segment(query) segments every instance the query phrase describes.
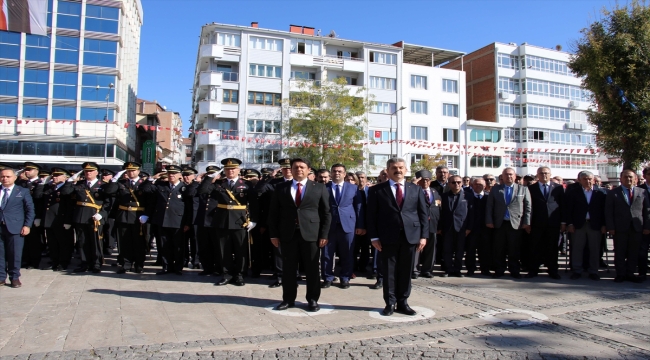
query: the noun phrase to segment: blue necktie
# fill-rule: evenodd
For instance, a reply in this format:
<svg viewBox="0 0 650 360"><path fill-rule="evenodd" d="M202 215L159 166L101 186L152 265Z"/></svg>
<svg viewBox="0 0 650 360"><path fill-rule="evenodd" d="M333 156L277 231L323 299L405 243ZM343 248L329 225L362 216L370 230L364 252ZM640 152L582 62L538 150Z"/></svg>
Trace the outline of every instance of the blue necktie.
<svg viewBox="0 0 650 360"><path fill-rule="evenodd" d="M340 189L340 185L336 184L338 185L335 185L335 199L338 205L340 203L341 197Z"/></svg>
<svg viewBox="0 0 650 360"><path fill-rule="evenodd" d="M8 200L8 190L9 189L5 188L3 190L3 196L2 200L0 204L0 209L3 210L4 210ZM0 212L0 222L4 222L4 217L3 212Z"/></svg>
<svg viewBox="0 0 650 360"><path fill-rule="evenodd" d="M545 199L548 199L548 184L545 184L543 185L544 189L544 195Z"/></svg>
<svg viewBox="0 0 650 360"><path fill-rule="evenodd" d="M510 186L506 186L505 198L506 204L506 208L505 219L509 221L510 217L509 211L507 207L511 202L512 198L512 189Z"/></svg>

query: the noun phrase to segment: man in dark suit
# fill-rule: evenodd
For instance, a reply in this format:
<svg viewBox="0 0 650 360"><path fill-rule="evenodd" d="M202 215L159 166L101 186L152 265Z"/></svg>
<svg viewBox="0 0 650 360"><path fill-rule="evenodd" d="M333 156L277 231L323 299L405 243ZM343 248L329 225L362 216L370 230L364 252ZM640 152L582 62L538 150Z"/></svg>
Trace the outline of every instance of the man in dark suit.
<svg viewBox="0 0 650 360"><path fill-rule="evenodd" d="M386 316L390 316L395 311L407 315L416 315L415 311L411 309L407 301L411 290L411 276L414 265L415 251L421 251L425 246L429 232L428 209L421 187L405 181L406 167L405 160L400 158L392 158L387 161L387 171L389 180L370 188L367 211L367 230L373 246L380 252L382 272L385 284L383 290L384 299L386 306L382 313Z"/></svg>
<svg viewBox="0 0 650 360"><path fill-rule="evenodd" d="M39 221L35 220L29 235L25 236L22 258L23 266L29 269L38 269L40 265L43 248L41 223L39 218ZM25 162L23 165L22 174L26 179L17 179L16 184L29 190L33 201L36 214L40 215L43 210L42 204L43 204L41 195L42 193L43 184L39 177L41 166L31 162Z"/></svg>
<svg viewBox="0 0 650 360"><path fill-rule="evenodd" d="M448 178L450 174L447 166L441 165L435 169L436 180L431 182L430 187L437 191L441 195L446 192L449 191ZM447 270L446 269L446 265L444 262L444 241L436 241L436 262L440 263L443 271ZM432 228L431 231L435 231Z"/></svg>
<svg viewBox="0 0 650 360"><path fill-rule="evenodd" d="M315 312L321 309L318 304L321 290L319 276L319 248L323 248L326 244L331 221L331 215L329 207L329 194L325 185L311 181L307 179L310 167L308 160L300 158L293 158L291 162L292 181L283 182L276 187L271 198L268 222L271 242L275 247L282 246L282 254L284 271L282 281L283 301L277 306L277 310L285 310L294 306L297 293L297 284L296 273L299 259L304 264L307 285L306 296L309 311Z"/></svg>
<svg viewBox="0 0 650 360"><path fill-rule="evenodd" d="M646 196L647 190L635 186L638 177L634 171L627 169L622 171L620 176L621 186L609 191L606 198L605 217L607 229L614 238L615 263L616 273L615 282L622 282L627 280L637 283L643 281L636 275L640 244L642 236L650 234L650 199Z"/></svg>
<svg viewBox="0 0 650 360"><path fill-rule="evenodd" d="M332 181L326 185L329 196L329 204L331 215L331 223L329 231L327 244L321 253L321 275L323 279L322 288L329 288L334 278L334 269L335 253L339 255L340 265L340 288L345 289L350 287L349 281L353 272L353 265L354 235L365 235L365 214L363 213L361 196L356 185L345 182L346 170L345 166L341 164L335 164L331 167Z"/></svg>
<svg viewBox="0 0 650 360"><path fill-rule="evenodd" d="M492 255L491 229L486 228L485 223L485 210L487 203L488 195L484 190L486 184L484 178L477 178L472 181L471 186L466 192L466 197L473 197L473 207L472 209L473 219L471 231L467 236L465 240L465 264L467 271L466 276L473 276L477 268L476 264L477 252L480 262L480 268L483 275L491 276L490 270Z"/></svg>
<svg viewBox="0 0 650 360"><path fill-rule="evenodd" d="M551 182L551 171L549 167L544 166L537 168L537 176L538 182L528 187L530 194L532 206L531 227L531 231L528 237L531 242L527 256L530 260L527 278L537 277L540 265L545 263L550 278L557 280L562 278L558 272L558 259L557 242L560 231L565 231L565 224L561 224L562 220L564 201L564 190L562 186Z"/></svg>
<svg viewBox="0 0 650 360"><path fill-rule="evenodd" d="M202 178L199 186L193 196L198 198L199 204L196 216L194 220L194 225L198 227L198 256L203 270L199 274L199 276L211 275L217 273L221 274L222 267L219 257L219 241L217 229L212 226L213 222L212 218L215 214L218 202L211 194L211 184L213 177L219 177L218 173L221 169L217 166L213 165L206 166L206 172Z"/></svg>
<svg viewBox="0 0 650 360"><path fill-rule="evenodd" d="M199 198L196 196L199 183L196 179L198 172L197 170L186 165L183 165L182 170L182 180L185 185L187 195L185 199L188 203L188 208L192 208L192 214L188 218L190 222L188 231L184 232L184 241L183 245L184 251L184 266L192 269L200 267L198 256L198 227L195 222L199 206Z"/></svg>
<svg viewBox="0 0 650 360"><path fill-rule="evenodd" d="M446 277L451 276L458 277L462 277L461 271L463 256L465 248L465 238L470 233L473 226L473 217L472 210L474 197L466 195L466 192L462 190L462 178L457 175L453 175L448 182L450 191L442 194L441 199L441 214L438 228L441 232L444 243L443 247L445 252L444 256L446 268L445 273L441 276Z"/></svg>
<svg viewBox="0 0 650 360"><path fill-rule="evenodd" d="M430 186L432 179L432 175L430 171L426 170L416 172L415 177L420 179L418 183L422 189L428 209L429 235L424 249L420 252L416 252L414 264L414 275L411 277L415 278L419 275L426 278L433 278L432 272L436 261L436 254L437 232L440 215L441 198L439 193ZM417 273L417 266L420 261L421 263L420 274Z"/></svg>
<svg viewBox="0 0 650 360"><path fill-rule="evenodd" d="M565 201L565 208L563 212L564 221L567 225L567 231L572 235L571 252L573 273L570 278L574 280L580 278L583 270L583 263L584 253L586 247L589 259L589 278L593 280L599 280L598 269L600 254L598 250L600 246L601 237L606 231L604 214L606 195L594 186L594 175L588 171L582 171L579 175L578 180L581 185L580 189L574 189L567 191Z"/></svg>
<svg viewBox="0 0 650 360"><path fill-rule="evenodd" d="M117 211L117 206L115 206L115 197L110 196L105 199L104 209L105 208L108 215L102 227L103 240L103 248L104 256L107 256L111 255L112 251L115 247L116 243L116 235L115 219ZM109 169L101 169L101 179L103 183L110 184L113 178L120 179L121 173L116 176L115 172ZM118 255L118 263L122 258Z"/></svg>
<svg viewBox="0 0 650 360"><path fill-rule="evenodd" d="M521 228L530 234L531 208L530 193L526 187L515 183L516 174L513 168L505 168L501 174L502 184L498 185L491 189L486 207L485 217L486 227L494 229L494 254L493 258L496 270L493 277L498 278L504 275L506 268L506 248L508 255L508 267L511 277L518 279L522 277L520 273L520 254Z"/></svg>
<svg viewBox="0 0 650 360"><path fill-rule="evenodd" d="M645 234L647 235L643 235L640 243L640 247L638 264L639 270L639 278L643 281L645 281L647 277L648 267L648 254L650 246L650 234ZM645 179L645 183L639 187L646 190L645 196L650 199L650 167L643 168L643 178Z"/></svg>
<svg viewBox="0 0 650 360"><path fill-rule="evenodd" d="M17 177L13 169L5 168L0 171L0 184L2 185L0 189L0 278L3 284L9 285L13 288L17 288L21 287L20 276L21 259L23 251L24 239L29 233L35 217L35 210L29 190L15 185ZM8 273L10 284L4 283Z"/></svg>

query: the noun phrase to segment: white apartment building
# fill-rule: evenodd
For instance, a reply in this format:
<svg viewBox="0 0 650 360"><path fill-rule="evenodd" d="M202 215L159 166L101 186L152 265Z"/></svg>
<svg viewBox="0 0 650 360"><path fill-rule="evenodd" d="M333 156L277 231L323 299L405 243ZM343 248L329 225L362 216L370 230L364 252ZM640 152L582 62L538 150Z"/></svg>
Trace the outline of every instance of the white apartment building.
<svg viewBox="0 0 650 360"><path fill-rule="evenodd" d="M114 168L140 155L135 148L135 126L135 122L140 40L140 31L143 21L143 12L140 0L48 0L48 36L0 31L0 131L0 155L5 163L33 161L49 166L57 165L75 170L81 162L92 161Z"/></svg>
<svg viewBox="0 0 650 360"><path fill-rule="evenodd" d="M322 36L314 28L291 25L289 31L263 29L252 23L250 27L214 23L203 26L198 50L193 93L194 163L200 171L207 165L228 157L236 157L245 161L243 166L257 168L274 165L282 157L286 141L296 140L283 138L281 123L288 117L280 105L283 98L287 99L299 80L322 81L345 77L352 94L363 86L376 103L368 114L367 139L364 149L366 160L363 168L372 176L379 173L391 153L417 161L425 152L424 148L411 144L411 140L444 141L443 129L448 129L451 137L461 138L465 120L464 73L435 67L463 54L459 52L408 44L401 42L389 45L342 39L334 36ZM454 166L463 166L457 155L449 151L449 162ZM428 148L432 155L439 152Z"/></svg>

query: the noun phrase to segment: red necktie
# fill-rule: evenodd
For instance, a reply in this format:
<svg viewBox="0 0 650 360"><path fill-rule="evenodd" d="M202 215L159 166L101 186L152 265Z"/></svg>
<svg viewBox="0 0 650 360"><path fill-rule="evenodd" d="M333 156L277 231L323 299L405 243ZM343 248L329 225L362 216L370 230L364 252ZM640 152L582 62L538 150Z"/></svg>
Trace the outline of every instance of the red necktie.
<svg viewBox="0 0 650 360"><path fill-rule="evenodd" d="M631 187L629 190L629 203L631 207L633 200L633 190Z"/></svg>
<svg viewBox="0 0 650 360"><path fill-rule="evenodd" d="M403 203L403 193L401 187L401 183L395 183L396 187L397 185L396 192L396 200L399 208L402 209Z"/></svg>
<svg viewBox="0 0 650 360"><path fill-rule="evenodd" d="M298 182L297 185L297 189L295 197L295 201L296 207L300 207L302 194L301 189L302 184Z"/></svg>

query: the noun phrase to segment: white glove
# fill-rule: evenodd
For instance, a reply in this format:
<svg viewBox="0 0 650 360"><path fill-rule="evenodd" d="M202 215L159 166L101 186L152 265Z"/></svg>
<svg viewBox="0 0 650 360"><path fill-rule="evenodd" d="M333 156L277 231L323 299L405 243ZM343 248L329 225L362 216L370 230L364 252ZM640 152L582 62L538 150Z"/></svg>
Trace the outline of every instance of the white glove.
<svg viewBox="0 0 650 360"><path fill-rule="evenodd" d="M214 178L219 175L219 174L215 172L216 173L208 174L207 175L208 177L213 178Z"/></svg>
<svg viewBox="0 0 650 360"><path fill-rule="evenodd" d="M122 175L127 171L125 170L123 170L119 172L111 179L111 182L117 182L120 178L121 180Z"/></svg>
<svg viewBox="0 0 650 360"><path fill-rule="evenodd" d="M64 224L63 227L64 225L64 229L68 230L72 227L71 226L70 224Z"/></svg>
<svg viewBox="0 0 650 360"><path fill-rule="evenodd" d="M80 171L76 173L70 178L66 181L71 182L76 182L78 180L79 176L83 171L82 169L81 171Z"/></svg>
<svg viewBox="0 0 650 360"><path fill-rule="evenodd" d="M100 214L96 214L92 216L93 219L97 221L99 221L103 218L102 217Z"/></svg>
<svg viewBox="0 0 650 360"><path fill-rule="evenodd" d="M255 229L256 223L251 221L250 221L247 227L246 226L247 231L251 231L254 227Z"/></svg>
<svg viewBox="0 0 650 360"><path fill-rule="evenodd" d="M139 218L139 220L141 224L145 224L148 220L148 216L144 215L141 215Z"/></svg>
<svg viewBox="0 0 650 360"><path fill-rule="evenodd" d="M33 223L34 227L39 227L41 222L41 219L35 219Z"/></svg>

